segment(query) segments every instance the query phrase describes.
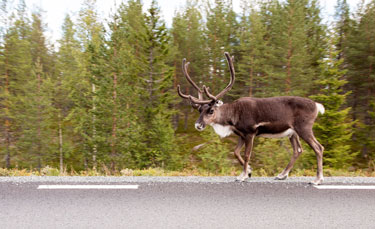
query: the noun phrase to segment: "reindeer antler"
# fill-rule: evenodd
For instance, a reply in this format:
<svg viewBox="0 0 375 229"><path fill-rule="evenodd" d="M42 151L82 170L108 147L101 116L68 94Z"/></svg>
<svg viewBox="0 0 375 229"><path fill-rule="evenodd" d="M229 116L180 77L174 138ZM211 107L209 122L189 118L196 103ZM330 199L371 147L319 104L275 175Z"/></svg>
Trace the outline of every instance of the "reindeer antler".
<svg viewBox="0 0 375 229"><path fill-rule="evenodd" d="M203 99L203 92L195 83L191 78L189 74L188 73L187 68L190 63L191 62L187 62L186 64L186 60L184 57L182 65L183 63L182 69L184 74L186 78L191 84L198 92L198 99L201 100Z"/></svg>
<svg viewBox="0 0 375 229"><path fill-rule="evenodd" d="M215 100L215 101L219 99L227 93L232 87L235 81L235 73L233 64L234 58L234 56L231 57L229 53L227 52L225 52L225 54L230 71L231 78L229 83L220 93L215 96L213 95L209 92L209 88L205 86L203 86L204 91L207 96L213 100Z"/></svg>
<svg viewBox="0 0 375 229"><path fill-rule="evenodd" d="M186 78L190 83L198 92L198 98L188 95L183 94L181 91L180 85L177 85L177 91L179 95L180 96L185 99L189 99L193 107L197 108L202 104L207 104L216 101L227 93L232 87L234 83L235 79L235 73L233 65L234 57L234 56L230 57L229 53L225 51L225 54L228 64L230 71L231 76L229 84L218 94L216 96L212 95L209 91L209 88L204 85L202 86L203 90L199 88L189 75L187 69L189 62L186 63L186 59L184 58L182 63L182 67L183 73ZM209 100L203 100L203 91L204 91L206 95L211 99Z"/></svg>
<svg viewBox="0 0 375 229"><path fill-rule="evenodd" d="M181 92L180 85L177 85L177 91L180 96L185 99L189 99L191 103L191 104L194 108L198 108L200 104L206 104L211 102L211 100L203 100L203 92L191 78L188 73L187 68L190 63L188 61L186 64L186 59L184 58L182 63L182 67L183 73L185 77L188 81L198 92L198 98L194 97L190 95L186 95Z"/></svg>

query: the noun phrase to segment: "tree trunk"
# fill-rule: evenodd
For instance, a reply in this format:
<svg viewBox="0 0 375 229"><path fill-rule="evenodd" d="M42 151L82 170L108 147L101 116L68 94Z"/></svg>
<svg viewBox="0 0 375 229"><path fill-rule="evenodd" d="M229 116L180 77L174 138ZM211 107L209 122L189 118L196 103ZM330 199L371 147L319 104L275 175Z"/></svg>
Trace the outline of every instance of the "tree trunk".
<svg viewBox="0 0 375 229"><path fill-rule="evenodd" d="M291 89L291 71L292 65L291 61L293 54L293 47L292 38L293 24L289 24L288 29L288 43L287 60L287 64L286 68L287 68L286 84L286 88L285 90L287 94L289 94ZM293 8L288 16L292 18L294 15Z"/></svg>
<svg viewBox="0 0 375 229"><path fill-rule="evenodd" d="M253 95L253 75L254 69L253 71L254 66L253 62L253 58L251 58L252 60L250 66L251 66L250 69L250 74L249 72L250 77L249 82L250 80L249 93L249 97L252 97Z"/></svg>
<svg viewBox="0 0 375 229"><path fill-rule="evenodd" d="M10 124L8 120L5 121L6 137L6 153L7 151L6 156L6 168L9 169L10 169L11 165L10 160L11 160L10 149L10 132L9 128Z"/></svg>
<svg viewBox="0 0 375 229"><path fill-rule="evenodd" d="M173 88L176 89L177 87L177 70L176 72L177 66L176 61L174 61L174 67ZM173 115L172 120L174 130L176 130L178 127L179 118L179 114L175 114L177 115ZM177 104L172 106L174 106L175 109L178 105L179 104Z"/></svg>
<svg viewBox="0 0 375 229"><path fill-rule="evenodd" d="M42 109L41 104L41 76L39 70L41 69L38 69L37 77L38 83L38 110L37 115L38 113L37 126L37 157L38 155L37 163L37 167L40 173L41 167L41 152L42 148L41 144L42 140L41 131L41 121L42 123L41 116L42 115L41 112ZM40 64L40 60L38 56L37 64L37 68L41 67Z"/></svg>
<svg viewBox="0 0 375 229"><path fill-rule="evenodd" d="M153 54L153 50L151 47L149 55L149 91L150 101L150 105L152 105L152 104L153 98L152 100L153 92L152 94L153 90L153 64L154 58Z"/></svg>
<svg viewBox="0 0 375 229"><path fill-rule="evenodd" d="M3 99L7 100L4 102L5 106L4 108L5 110L5 128L6 148L6 168L9 169L11 165L10 160L11 160L10 149L10 143L11 145L10 136L10 128L11 124L9 120L10 118L8 102L9 94L9 81L8 64L8 60L6 57L5 62L5 98Z"/></svg>
<svg viewBox="0 0 375 229"><path fill-rule="evenodd" d="M96 140L96 125L95 127L96 122L96 118L95 111L96 111L95 96L96 89L95 84L92 84L93 102L93 106L92 125L92 131L93 129L92 137L94 142L93 147L92 159L93 161L93 170L96 170L97 168L97 163L96 159L97 155L97 146L95 142ZM94 76L93 76L94 78L96 77Z"/></svg>
<svg viewBox="0 0 375 229"><path fill-rule="evenodd" d="M64 168L63 167L63 161L64 157L63 148L63 140L62 129L61 112L59 112L59 128L58 126L59 130L59 145L60 161L60 174L63 173Z"/></svg>
<svg viewBox="0 0 375 229"><path fill-rule="evenodd" d="M112 171L115 171L115 167L116 149L116 142L117 138L116 134L117 130L117 90L117 75L115 72L113 75L113 107L112 126L112 133L111 152L112 160L111 165Z"/></svg>
<svg viewBox="0 0 375 229"><path fill-rule="evenodd" d="M84 166L86 172L88 169L88 160L86 156L84 158Z"/></svg>
<svg viewBox="0 0 375 229"><path fill-rule="evenodd" d="M187 108L184 113L184 130L187 130L188 128L188 121L189 111Z"/></svg>

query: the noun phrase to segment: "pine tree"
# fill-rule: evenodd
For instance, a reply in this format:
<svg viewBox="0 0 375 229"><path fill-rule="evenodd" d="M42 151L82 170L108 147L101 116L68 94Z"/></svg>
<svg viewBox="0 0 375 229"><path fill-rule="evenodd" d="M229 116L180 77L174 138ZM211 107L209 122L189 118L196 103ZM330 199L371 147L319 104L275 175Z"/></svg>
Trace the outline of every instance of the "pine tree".
<svg viewBox="0 0 375 229"><path fill-rule="evenodd" d="M128 168L139 168L141 163L138 159L138 154L147 150L144 139L143 130L147 128L143 122L141 113L144 110L142 93L144 95L144 82L141 77L146 75L144 67L146 58L144 48L144 44L147 39L147 34L146 19L142 9L142 4L140 0L127 1L127 4L121 4L119 8L116 23L116 15L110 27L112 28L112 37L109 42L110 52L110 61L113 67L112 72L118 72L119 76L117 91L120 106L118 106L119 121L118 124L118 142L122 143L117 145L119 151L121 151L120 157L123 165ZM115 49L118 56L114 59Z"/></svg>
<svg viewBox="0 0 375 229"><path fill-rule="evenodd" d="M240 56L237 59L237 65L236 84L239 91L232 93L238 96L261 97L266 97L270 95L273 87L268 83L268 70L269 66L267 64L269 56L269 43L268 39L269 35L266 27L263 21L264 19L263 13L264 7L259 10L255 9L260 5L245 4L247 3L243 1L241 19L239 32L238 36L240 40L240 43L238 47L238 52Z"/></svg>
<svg viewBox="0 0 375 229"><path fill-rule="evenodd" d="M352 108L352 116L354 120L358 121L357 128L353 138L354 141L360 143L356 145L356 149L362 151L362 159L369 160L373 160L375 157L373 145L374 145L375 132L374 130L375 122L373 118L375 91L375 72L374 68L375 64L375 41L372 36L375 32L375 1L371 1L363 7L357 14L356 18L352 21L346 43L347 45L343 47L345 60L345 66L348 68L347 77L348 82L347 89L353 91L349 97L349 103Z"/></svg>
<svg viewBox="0 0 375 229"><path fill-rule="evenodd" d="M190 64L188 70L190 75L193 77L195 82L202 88L202 83L209 82L209 67L207 59L205 38L204 33L204 24L202 16L197 7L197 3L194 1L187 1L185 8L180 12L176 13L173 19L173 25L171 33L172 33L175 52L173 65L175 70L174 75L174 89L178 83L188 93L197 96L196 91L186 79L182 72L181 62L185 57ZM178 109L184 111L184 130L188 129L189 116L193 110L187 105L186 101L181 101L180 105ZM178 122L178 117L176 117L176 122Z"/></svg>
<svg viewBox="0 0 375 229"><path fill-rule="evenodd" d="M135 17L130 20L129 14L133 14L134 10L138 10L139 2L131 1L127 5L121 4L118 10L112 17L108 25L110 36L106 42L106 47L102 46L98 53L94 56L92 64L96 78L96 84L101 86L97 88L97 111L98 109L97 123L99 127L97 131L98 136L102 139L98 146L101 151L109 153L102 158L107 162L113 171L123 167L133 167L136 163L134 159L136 153L144 150L141 138L142 123L139 122L138 114L140 107L140 87L141 83L139 77L134 77L133 73L139 73L139 66L135 66L134 62L139 63L139 60L135 60L138 47L130 42L136 41L133 36L143 37L142 28L138 30L132 26L140 25L140 21L134 21ZM128 34L129 30L138 34ZM144 18L138 16L142 23ZM135 9L130 8L130 5L135 6Z"/></svg>
<svg viewBox="0 0 375 229"><path fill-rule="evenodd" d="M91 165L93 169L96 169L98 165L97 156L98 158L98 145L100 138L97 134L97 99L96 94L97 92L96 77L94 73L96 66L92 65L95 61L92 60L98 53L104 42L103 35L103 26L99 21L95 6L96 2L95 0L85 0L79 14L77 33L83 52L79 57L80 74L72 86L71 96L74 102L74 108L70 114L69 119L75 126L75 131L78 137L77 139L80 143L80 152L83 152L83 163L86 169Z"/></svg>
<svg viewBox="0 0 375 229"><path fill-rule="evenodd" d="M347 41L348 37L351 27L352 22L350 18L350 13L349 6L346 0L337 0L335 16L336 19L335 24L335 30L339 38L337 43L336 46L338 51L339 49L338 59L345 58L346 51L347 45Z"/></svg>
<svg viewBox="0 0 375 229"><path fill-rule="evenodd" d="M57 54L57 73L54 79L53 86L54 89L53 94L53 106L57 115L56 115L54 120L56 132L58 136L58 146L60 170L61 173L68 163L76 168L80 168L76 161L82 161L82 155L79 150L82 149L79 147L80 143L76 142L78 136L74 132L74 127L70 123L68 118L74 107L74 102L72 98L73 85L75 85L77 77L81 74L80 71L79 61L77 60L80 55L80 45L76 37L76 30L73 22L68 14L65 17L62 27L62 36L60 40L58 40L59 44L59 50ZM66 162L64 167L64 161Z"/></svg>
<svg viewBox="0 0 375 229"><path fill-rule="evenodd" d="M271 77L271 81L279 95L283 94L288 95L299 95L306 96L311 90L311 82L317 78L318 66L317 62L322 56L321 50L325 50L324 37L325 29L321 22L318 5L317 1L312 1L308 0L300 1L291 0L283 3L276 1L272 1L268 4L266 4L267 10L265 15L266 21L270 36L269 40L270 46L269 64L272 66L269 70Z"/></svg>
<svg viewBox="0 0 375 229"><path fill-rule="evenodd" d="M312 70L312 77L311 77L313 81L319 78L320 72L319 64L320 66L320 61L325 54L325 50L327 50L326 34L328 30L326 25L322 23L321 10L318 0L309 0L306 5L306 19L307 49L308 55L310 56L308 65Z"/></svg>
<svg viewBox="0 0 375 229"><path fill-rule="evenodd" d="M96 10L95 0L85 0L75 23L67 16L64 21L57 53L44 34L47 26L43 23L41 10L31 13L22 0L14 10L8 0L0 2L0 167L41 168L46 165L59 166L61 172L68 167L75 169L109 167L114 171L127 168L163 167L169 169L178 169L183 165L196 166L207 171L220 172L229 167L227 141L222 142L213 135L212 131L201 136L187 128L197 114L184 100L176 99L175 86L181 84L185 93L195 95L196 91L185 79L181 70L181 59L186 58L190 62L189 73L199 86L206 84L214 95L228 83L228 70L223 54L225 50L235 56L236 85L223 100L231 101L243 96L264 97L287 95L307 96L317 94L313 98L326 106L326 114L319 117L315 129L316 135L325 147L325 165L334 168L346 168L353 165L372 168L375 155L375 45L373 37L375 33L375 0L364 2L353 17L346 0L337 0L336 17L333 31L337 37L328 42L326 26L321 22L319 0L296 0L242 1L242 12L239 16L232 10L232 0L199 1L188 0L185 7L175 14L172 30L167 29L155 0L147 12L143 12L141 0L130 0L120 5L109 19L107 26L103 26ZM271 155L272 159L289 161L287 149L276 151L284 144L283 140L260 142L255 150L278 153ZM278 167L267 154L255 156L256 164L264 166L267 173ZM185 139L194 144L204 140L206 144L193 154ZM309 162L309 153L300 162L306 166ZM179 110L184 113L185 122L179 121ZM190 156L199 161L191 160Z"/></svg>
<svg viewBox="0 0 375 229"><path fill-rule="evenodd" d="M343 86L348 82L342 78L346 75L344 70L341 70L340 66L343 62L343 59L337 60L339 52L332 50L335 48L332 43L336 43L337 39L333 36L331 43L331 49L328 54L330 56L321 62L322 79L317 81L317 83L321 88L320 93L310 97L314 100L321 103L325 106L325 111L324 115L320 117L314 127L314 132L315 132L319 142L325 147L324 154L324 164L325 166L337 169L346 168L354 163L353 161L357 154L352 151L350 142L354 130L353 127L354 123L349 116L350 108L345 108L346 102L346 98L351 92L343 92Z"/></svg>
<svg viewBox="0 0 375 229"><path fill-rule="evenodd" d="M144 136L145 140L146 150L138 154L138 159L140 166L145 167L151 166L162 167L169 165L175 160L173 157L176 149L174 143L174 131L171 123L173 111L172 104L175 92L172 87L173 73L172 69L166 64L169 58L170 36L164 22L160 17L160 11L155 0L152 2L145 19L146 31L146 36L144 42L143 49L144 61L142 66L146 70L140 76L143 82L144 91L141 96L144 107L140 109L142 120L145 124Z"/></svg>
<svg viewBox="0 0 375 229"><path fill-rule="evenodd" d="M0 31L0 75L1 79L0 83L1 87L0 96L1 101L0 105L1 123L3 123L1 130L1 135L4 140L4 144L5 153L4 151L5 157L5 164L6 168L10 168L11 164L10 159L11 159L10 146L10 118L11 120L10 113L10 93L9 89L10 85L9 86L10 81L9 76L9 51L6 45L6 39L8 34L6 33L8 24L8 11L7 2L3 1L0 8L2 17L1 16Z"/></svg>
<svg viewBox="0 0 375 229"><path fill-rule="evenodd" d="M38 58L39 59L42 69L43 72L47 74L52 75L54 66L52 55L48 49L48 45L45 37L44 34L46 26L42 21L42 17L41 12L36 12L32 14L32 25L31 23L32 28L30 36L31 52L32 59L33 63L34 63L38 62Z"/></svg>
<svg viewBox="0 0 375 229"><path fill-rule="evenodd" d="M19 164L24 164L25 162L32 167L36 167L40 170L43 165L54 160L53 150L54 144L54 140L51 128L51 122L50 117L53 116L53 112L50 108L50 89L45 82L50 81L51 71L53 65L52 58L48 49L43 32L44 28L41 19L41 15L37 13L32 14L32 22L30 27L29 21L25 17L25 5L20 5L18 13L18 18L15 22L15 38L18 47L13 49L13 54L20 55L14 59L10 57L14 62L14 66L19 71L12 73L11 68L8 73L13 79L9 78L12 85L9 89L13 92L12 100L15 105L13 108L14 112L13 125L16 129L13 136L17 136L17 141L15 145L19 154Z"/></svg>
<svg viewBox="0 0 375 229"><path fill-rule="evenodd" d="M52 113L51 107L50 88L47 82L50 80L44 71L39 57L33 65L31 76L24 86L25 94L24 96L20 97L20 109L17 114L17 119L23 122L22 127L22 132L17 145L20 152L22 152L22 159L40 171L42 167L55 159L53 153L56 146L52 143L54 143L53 135L50 128L51 124L50 114Z"/></svg>
<svg viewBox="0 0 375 229"><path fill-rule="evenodd" d="M25 96L23 99L23 106L25 106L29 114L23 113L19 115L23 116L22 121L31 125L23 130L21 144L25 153L28 152L35 157L36 167L40 170L45 162L47 163L54 159L52 148L56 148L54 144L50 144L56 140L51 132L51 121L50 117L54 117L54 113L51 109L50 87L46 83L51 79L53 64L51 60L53 59L49 52L44 35L44 26L41 20L41 14L37 12L32 14L32 24L30 39L32 63L32 77L26 84ZM32 139L35 139L33 145L29 145L33 143Z"/></svg>
<svg viewBox="0 0 375 229"><path fill-rule="evenodd" d="M25 94L24 84L27 82L31 72L31 63L30 42L29 38L31 33L30 21L26 15L26 5L22 0L17 7L16 14L10 14L8 21L8 28L4 31L3 62L3 70L1 74L1 123L3 123L4 128L2 128L2 138L5 139L4 146L2 152L5 156L5 164L8 169L11 165L11 156L13 159L13 166L17 166L20 161L22 165L22 153L18 153L19 142L18 140L20 136L22 136L23 125L23 120L18 118L18 114L25 111L21 105L20 100Z"/></svg>
<svg viewBox="0 0 375 229"><path fill-rule="evenodd" d="M219 93L228 83L228 71L224 56L225 51L230 53L236 56L235 49L234 47L238 45L238 40L236 37L236 31L237 27L236 14L233 10L232 2L225 0L215 0L213 6L208 3L206 10L207 17L206 28L207 26L206 33L207 50L209 67L211 69L209 77L210 81L206 81L205 84L210 87L212 93Z"/></svg>

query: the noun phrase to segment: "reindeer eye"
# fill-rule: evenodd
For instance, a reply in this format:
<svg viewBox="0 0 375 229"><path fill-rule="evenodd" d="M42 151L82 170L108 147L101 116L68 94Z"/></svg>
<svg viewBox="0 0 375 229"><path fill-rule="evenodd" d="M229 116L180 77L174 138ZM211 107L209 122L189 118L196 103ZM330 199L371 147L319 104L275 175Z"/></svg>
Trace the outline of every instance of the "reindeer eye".
<svg viewBox="0 0 375 229"><path fill-rule="evenodd" d="M212 110L211 108L209 111L209 114L213 114L214 112L213 108Z"/></svg>

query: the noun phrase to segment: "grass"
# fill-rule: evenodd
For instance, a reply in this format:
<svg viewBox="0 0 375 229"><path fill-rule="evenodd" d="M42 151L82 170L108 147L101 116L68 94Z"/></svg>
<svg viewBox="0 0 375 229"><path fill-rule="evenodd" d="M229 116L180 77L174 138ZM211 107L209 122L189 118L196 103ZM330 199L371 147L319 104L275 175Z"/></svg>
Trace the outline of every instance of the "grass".
<svg viewBox="0 0 375 229"><path fill-rule="evenodd" d="M187 169L180 171L171 171L160 168L136 169L124 169L112 172L106 168L102 168L97 170L93 169L90 169L86 171L81 171L77 172L73 170L68 172L66 169L60 173L59 169L46 166L40 170L12 169L0 168L0 176L237 176L241 172L240 168L232 168L217 172L212 172L196 169ZM375 177L375 171L362 170L360 169L354 171L342 170L336 170L327 168L323 170L326 177L335 176L355 177L359 176L364 177ZM294 177L305 176L316 176L316 170L307 169L305 170L297 169L291 171L290 176ZM253 176L258 177L272 177L277 175L276 170L274 174L269 174L263 169L253 170Z"/></svg>

